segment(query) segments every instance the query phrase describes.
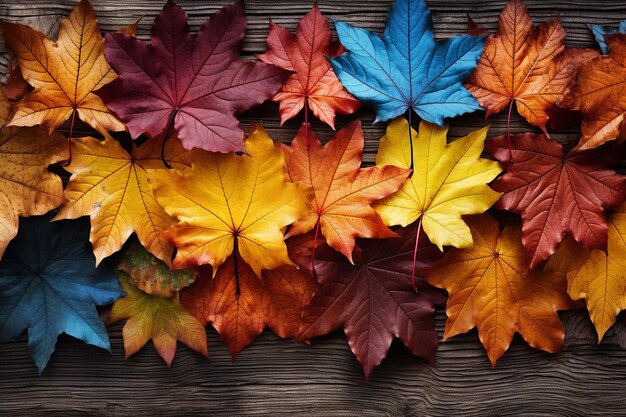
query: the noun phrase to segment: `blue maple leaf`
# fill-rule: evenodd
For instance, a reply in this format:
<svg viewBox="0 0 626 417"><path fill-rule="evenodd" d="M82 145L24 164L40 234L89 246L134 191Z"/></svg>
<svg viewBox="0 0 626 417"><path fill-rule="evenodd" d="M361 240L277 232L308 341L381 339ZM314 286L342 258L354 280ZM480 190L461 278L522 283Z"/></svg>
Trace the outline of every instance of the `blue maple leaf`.
<svg viewBox="0 0 626 417"><path fill-rule="evenodd" d="M432 18L423 0L396 0L391 9L383 36L343 23L335 23L339 39L348 52L338 57L329 59L343 86L361 101L376 109L376 121L386 121L402 114L411 109L424 120L441 126L444 119L481 109L474 97L464 88L463 82L473 71L482 52L486 36L462 36L436 41L432 31Z"/></svg>
<svg viewBox="0 0 626 417"><path fill-rule="evenodd" d="M5 342L20 335L24 329L28 329L28 343L30 352L40 372L45 368L54 349L59 334L66 333L93 345L110 350L108 334L94 306L111 303L124 294L114 274L103 267L95 268L95 259L88 241L89 231L89 220L49 222L51 215L20 219L19 234L9 245L0 264L0 342Z"/></svg>
<svg viewBox="0 0 626 417"><path fill-rule="evenodd" d="M611 26L606 26L595 24L587 24L588 28L593 32L595 39L599 46L601 50L602 54L606 55L608 53L608 49L605 38L605 35L609 35L618 33L622 34L626 34L626 20L619 22L619 26L615 27Z"/></svg>

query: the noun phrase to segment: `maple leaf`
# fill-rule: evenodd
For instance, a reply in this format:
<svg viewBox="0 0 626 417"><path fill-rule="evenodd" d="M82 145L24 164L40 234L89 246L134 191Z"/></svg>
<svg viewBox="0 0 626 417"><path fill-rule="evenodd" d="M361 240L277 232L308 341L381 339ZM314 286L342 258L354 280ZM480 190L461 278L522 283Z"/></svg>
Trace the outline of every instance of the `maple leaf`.
<svg viewBox="0 0 626 417"><path fill-rule="evenodd" d="M190 34L187 24L187 14L173 2L169 0L153 24L150 45L129 35L108 33L104 52L108 61L119 76L116 80L98 92L110 108L126 123L133 138L145 133L151 138L163 134L167 141L173 129L186 149L198 148L220 152L244 151L243 132L234 116L272 97L290 73L262 62L245 62L239 59L239 47L244 34L246 22L241 2L223 8L203 24L199 32Z"/></svg>
<svg viewBox="0 0 626 417"><path fill-rule="evenodd" d="M385 224L406 226L417 221L422 225L429 239L442 250L444 245L459 247L468 247L472 245L472 237L469 229L462 219L462 215L483 213L496 202L500 195L486 185L501 172L500 163L480 158L487 132L487 126L449 144L446 142L447 127L439 127L426 122L420 122L419 134L411 128L413 140L412 146L406 139L409 134L407 121L399 117L390 123L385 136L381 139L376 161L377 165L394 165L400 167L409 167L412 150L416 163L413 174L396 193L376 203L374 207L381 216Z"/></svg>
<svg viewBox="0 0 626 417"><path fill-rule="evenodd" d="M497 204L499 208L522 214L523 243L530 261L531 270L548 258L556 249L567 233L588 248L605 249L607 240L607 226L604 213L605 209L621 205L626 196L626 179L608 168L609 164L619 161L622 152L612 147L582 152L575 150L565 153L561 144L543 135L525 133L511 136L512 151L509 150L507 137L503 136L488 139L485 149L505 164L511 160L511 153L515 163L509 166L508 171L492 185L493 189L504 193Z"/></svg>
<svg viewBox="0 0 626 417"><path fill-rule="evenodd" d="M445 117L453 117L480 109L475 99L463 86L462 82L472 72L481 53L485 37L462 36L436 41L433 34L431 17L424 0L396 0L390 10L385 31L382 37L367 30L356 28L341 22L336 23L336 29L339 39L348 52L330 60L334 70L344 87L362 102L374 108L376 112L376 121L386 121L413 109L423 120L442 125Z"/></svg>
<svg viewBox="0 0 626 417"><path fill-rule="evenodd" d="M28 128L10 127L5 126L9 116L9 101L0 87L0 259L9 243L16 235L18 230L18 218L34 215L41 215L59 206L64 202L62 181L60 177L48 170L48 165L63 161L65 157L65 139L60 135L55 133L48 135L44 129L39 127Z"/></svg>
<svg viewBox="0 0 626 417"><path fill-rule="evenodd" d="M501 13L497 35L487 38L482 56L475 70L467 81L466 86L486 111L488 117L503 110L509 104L509 117L514 101L520 115L530 123L545 131L549 116L549 111L563 96L566 90L575 80L577 67L583 62L597 56L597 52L589 49L565 49L565 32L558 19L553 19L534 27L523 0L511 0Z"/></svg>
<svg viewBox="0 0 626 417"><path fill-rule="evenodd" d="M120 283L127 295L119 299L113 304L107 324L111 324L121 320L127 320L122 330L125 354L127 359L144 347L151 338L157 351L170 367L176 352L177 340L179 340L200 354L208 357L206 334L203 325L183 308L180 303L178 292L170 297L165 297L150 295L136 288L130 283L133 278L124 272L120 270L118 274ZM167 268L164 263L161 268Z"/></svg>
<svg viewBox="0 0 626 417"><path fill-rule="evenodd" d="M86 343L110 350L108 334L94 306L108 304L123 295L113 273L103 268L95 268L93 255L86 244L88 224L82 220L50 223L51 215L25 219L20 222L20 232L15 240L11 242L0 264L0 342L4 342L20 335L24 330L28 328L29 350L40 372L45 368L54 349L58 335L64 333L80 339Z"/></svg>
<svg viewBox="0 0 626 417"><path fill-rule="evenodd" d="M15 126L47 125L51 132L71 117L70 139L75 115L107 137L107 131L123 131L125 127L93 92L112 81L116 76L107 63L103 54L104 42L99 30L93 8L87 0L82 0L59 25L58 41L53 42L44 34L25 25L4 21L0 23L5 43L17 59L24 79L35 89L15 104L16 111L8 125Z"/></svg>
<svg viewBox="0 0 626 417"><path fill-rule="evenodd" d="M75 139L72 143L74 157L70 165L64 169L73 174L65 190L66 203L61 207L55 219L73 219L89 214L92 224L90 238L98 265L106 257L119 250L132 233L136 233L142 245L160 259L170 264L173 248L161 233L176 223L156 201L152 193L151 178L162 167L160 158L161 144L157 141L148 141L138 148L134 144L130 155L118 142L111 138L102 141L90 137ZM178 141L169 141L166 146L174 167L182 168L189 164L189 155L183 150Z"/></svg>
<svg viewBox="0 0 626 417"><path fill-rule="evenodd" d="M298 23L295 35L270 21L270 28L267 40L268 50L256 56L263 61L293 72L272 100L278 102L281 119L281 124L294 117L304 108L305 112L305 123L308 122L308 108L310 107L314 115L334 129L335 113L352 114L360 107L360 102L343 88L326 57L334 57L344 52L339 42L333 42L328 21L321 13L315 3L311 10Z"/></svg>
<svg viewBox="0 0 626 417"><path fill-rule="evenodd" d="M609 328L615 323L617 314L626 307L626 204L608 215L608 242L606 251L596 249L588 250L571 243L562 245L556 253L550 259L546 265L567 274L568 282L568 293L574 299L584 299L591 319L596 329L599 343Z"/></svg>
<svg viewBox="0 0 626 417"><path fill-rule="evenodd" d="M262 276L257 276L247 264L240 262L235 268L234 257L230 256L213 279L208 273L202 274L196 282L180 292L181 303L193 315L204 324L211 323L220 334L221 340L225 342L233 359L260 334L266 326L282 338L298 338L301 314L317 287L317 282L310 273L290 265L263 271ZM291 253L292 249L306 240L299 236L286 241ZM201 270L207 273L208 267Z"/></svg>
<svg viewBox="0 0 626 417"><path fill-rule="evenodd" d="M493 367L509 347L515 333L519 333L532 347L554 353L561 350L564 338L564 331L556 310L575 308L576 304L569 299L566 292L566 280L564 275L551 272L529 272L528 265L521 242L521 230L517 227L506 226L501 232L497 221L487 214L466 219L473 233L474 246L465 250L452 249L440 260L431 267L420 271L430 283L449 292L446 311L448 317L444 334L444 341L456 335L465 333L475 326Z"/></svg>
<svg viewBox="0 0 626 417"><path fill-rule="evenodd" d="M118 269L126 273L129 277L131 284L138 289L148 294L163 297L171 297L179 291L194 282L198 275L198 271L194 269L170 270L167 264L150 254L139 244L134 240L125 250L118 264Z"/></svg>
<svg viewBox="0 0 626 417"><path fill-rule="evenodd" d="M578 147L583 150L594 148L608 141L620 138L624 135L626 131L623 127L626 108L626 96L623 89L626 84L626 35L621 34L607 36L608 50L609 55L599 57L581 65L578 74L578 82L571 87L561 102L561 106L569 109L581 111L584 116L581 128L582 134Z"/></svg>
<svg viewBox="0 0 626 417"><path fill-rule="evenodd" d="M314 197L309 206L307 213L291 226L287 236L293 236L305 233L315 228L317 234L321 230L329 245L342 253L351 260L356 237L373 238L396 237L394 233L384 225L383 221L370 204L395 192L405 181L412 171L392 166L361 168L364 139L361 123L357 119L339 132L323 147L316 135L306 125L302 126L290 146L282 145L286 160L288 173L292 182L300 182L313 190Z"/></svg>
<svg viewBox="0 0 626 417"><path fill-rule="evenodd" d="M618 33L622 34L626 34L626 20L622 20L617 27L611 26L605 26L597 24L587 24L587 26L592 32L597 43L600 48L601 52L606 55L608 52L608 47L605 38L606 35L610 35Z"/></svg>
<svg viewBox="0 0 626 417"><path fill-rule="evenodd" d="M174 268L184 268L206 264L212 264L214 275L230 254L240 252L243 259L261 277L261 269L272 269L282 265L291 264L284 241L284 228L295 221L305 213L309 195L299 186L287 181L284 155L260 125L255 125L246 141L247 154L242 155L195 152L192 156L192 167L182 172L171 170L155 171L152 177L155 197L169 214L178 219L178 223L166 232L166 237L178 248L173 264Z"/></svg>
<svg viewBox="0 0 626 417"><path fill-rule="evenodd" d="M343 327L351 349L363 367L366 379L387 354L394 336L400 339L413 354L433 362L437 345L437 336L434 326L434 304L441 304L444 300L443 295L420 278L410 287L411 272L415 263L413 252L414 228L399 231L399 238L381 240L375 239L358 239L353 265L343 256L323 244L317 249L318 257L315 261L316 274L320 286L303 313L300 331L300 341L332 332ZM418 266L425 266L438 252L432 245L428 247L422 243L417 261ZM310 263L306 261L300 262L302 266Z"/></svg>

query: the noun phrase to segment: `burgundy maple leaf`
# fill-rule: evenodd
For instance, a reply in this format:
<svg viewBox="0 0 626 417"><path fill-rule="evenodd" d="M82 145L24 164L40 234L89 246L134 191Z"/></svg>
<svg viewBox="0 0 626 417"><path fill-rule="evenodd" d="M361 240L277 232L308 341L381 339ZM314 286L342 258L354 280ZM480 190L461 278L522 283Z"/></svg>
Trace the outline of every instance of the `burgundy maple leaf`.
<svg viewBox="0 0 626 417"><path fill-rule="evenodd" d="M106 59L119 77L98 92L108 107L114 111L127 126L134 139L145 132L150 138L165 133L166 139L174 129L186 149L198 148L219 152L245 151L243 140L244 135L235 114L243 112L273 96L289 75L288 71L260 62L246 62L239 59L240 44L244 34L246 22L241 2L225 7L210 17L196 34L189 33L186 12L170 0L157 17L152 28L151 43L144 42L132 36L119 33L107 33L105 51Z"/></svg>
<svg viewBox="0 0 626 417"><path fill-rule="evenodd" d="M343 328L353 352L361 364L367 378L386 355L394 337L398 337L411 352L432 362L437 348L437 336L434 326L434 304L442 304L445 299L441 293L421 278L416 279L416 290L412 288L411 279L415 238L415 228L397 231L401 237L388 239L358 239L353 257L354 265L342 254L334 251L324 244L317 248L315 264L317 278L321 285L302 314L299 339L304 340L329 333L339 328ZM418 268L425 267L441 253L433 244L420 243L417 264ZM309 266L309 260L296 255L292 259L304 266ZM422 236L421 242L427 242L426 236Z"/></svg>

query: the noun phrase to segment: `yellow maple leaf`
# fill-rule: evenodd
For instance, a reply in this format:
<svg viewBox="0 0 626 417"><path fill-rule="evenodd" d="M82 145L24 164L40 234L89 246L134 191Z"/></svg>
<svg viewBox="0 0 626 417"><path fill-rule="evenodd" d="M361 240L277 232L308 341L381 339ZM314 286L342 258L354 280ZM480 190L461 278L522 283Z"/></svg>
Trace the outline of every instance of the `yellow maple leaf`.
<svg viewBox="0 0 626 417"><path fill-rule="evenodd" d="M155 256L169 264L171 260L173 249L161 232L172 226L175 222L155 200L150 182L150 175L159 168L164 169L160 156L161 152L161 141L148 141L138 148L134 144L130 155L116 140L109 138L103 141L89 137L72 140L73 160L67 169L72 175L65 191L67 201L54 219L74 219L88 214L91 219L91 227L90 240L92 244L97 264L106 257L119 250L132 233L136 233L142 245ZM178 140L169 140L166 145L167 157L174 168L184 168L188 162L188 153L183 149Z"/></svg>
<svg viewBox="0 0 626 417"><path fill-rule="evenodd" d="M411 128L413 141L413 153L415 165L413 174L397 192L375 204L374 207L388 226L397 225L406 226L419 220L431 242L435 244L441 249L445 245L463 248L471 246L472 241L471 231L462 219L461 215L480 214L490 208L499 198L501 194L492 190L487 184L501 172L500 163L481 158L488 127L477 130L449 144L446 140L447 127L441 127L422 121L418 133ZM402 117L393 120L388 127L386 134L381 140L376 160L376 165L394 165L399 167L408 168L411 162L411 149L408 130L408 122Z"/></svg>
<svg viewBox="0 0 626 417"><path fill-rule="evenodd" d="M129 274L119 271L119 280L123 289L128 294L114 302L107 324L126 319L127 321L122 331L126 359L140 350L151 338L157 351L169 366L174 358L178 339L198 353L208 357L206 336L205 329L201 322L188 313L180 303L178 293L170 297L163 297L150 295L138 289L131 284Z"/></svg>
<svg viewBox="0 0 626 417"><path fill-rule="evenodd" d="M9 124L11 126L24 126L47 125L52 132L76 112L78 117L106 136L108 131L125 131L125 127L93 92L113 80L116 76L107 63L104 56L104 41L100 33L93 8L88 1L82 0L67 17L60 22L57 42L53 42L43 33L25 25L3 21L1 25L5 43L17 59L24 78L35 89L22 100L16 103L16 110Z"/></svg>
<svg viewBox="0 0 626 417"><path fill-rule="evenodd" d="M62 181L60 177L48 170L48 165L65 160L65 140L63 136L55 133L48 135L46 131L40 127L28 128L10 127L4 126L9 116L9 102L0 86L0 256L1 258L9 242L16 236L18 229L19 217L44 214L60 205L64 202Z"/></svg>
<svg viewBox="0 0 626 417"><path fill-rule="evenodd" d="M601 250L589 251L572 242L564 242L546 265L567 273L568 281L568 293L574 300L585 299L589 314L598 334L599 343L606 332L615 322L617 314L626 307L626 203L607 217L608 233L607 253Z"/></svg>
<svg viewBox="0 0 626 417"><path fill-rule="evenodd" d="M176 268L186 268L197 265L212 264L214 274L232 252L238 250L245 262L261 277L261 269L272 269L285 264L292 264L288 257L284 237L284 228L305 214L308 203L308 195L301 187L286 180L285 158L282 152L261 126L255 126L245 142L248 154L241 155L212 153L203 151L194 151L191 169L180 172L173 170L161 170L153 175L153 185L156 198L170 215L178 219L178 224L166 232L171 241L177 248L177 254L172 265Z"/></svg>

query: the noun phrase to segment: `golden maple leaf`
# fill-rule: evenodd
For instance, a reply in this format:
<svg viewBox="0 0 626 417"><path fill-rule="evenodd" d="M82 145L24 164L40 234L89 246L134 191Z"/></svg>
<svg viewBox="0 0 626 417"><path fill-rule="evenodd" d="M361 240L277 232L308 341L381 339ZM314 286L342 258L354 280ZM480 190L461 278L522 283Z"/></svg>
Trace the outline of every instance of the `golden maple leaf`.
<svg viewBox="0 0 626 417"><path fill-rule="evenodd" d="M626 307L626 203L607 217L608 231L607 251L597 250L590 251L573 242L565 241L551 258L546 266L567 274L569 295L574 299L585 299L589 314L598 334L599 343L606 332L615 322L617 314Z"/></svg>
<svg viewBox="0 0 626 417"><path fill-rule="evenodd" d="M560 352L564 338L564 330L556 311L573 308L577 305L567 296L565 275L552 272L529 271L529 265L521 241L521 229L517 227L506 227L500 232L499 223L488 214L471 217L467 221L472 230L474 246L468 249L453 249L432 267L421 271L430 283L449 292L446 311L448 317L444 334L444 340L477 327L479 336L493 366L509 347L515 333L519 332L532 347L551 352Z"/></svg>
<svg viewBox="0 0 626 417"><path fill-rule="evenodd" d="M161 170L153 175L154 192L157 199L169 214L178 219L178 224L168 231L167 235L178 250L173 264L176 269L211 263L214 275L231 253L239 251L244 261L261 277L261 269L272 269L285 264L290 264L284 239L284 228L305 214L309 195L297 185L286 181L285 157L281 151L261 126L255 126L245 142L248 154L241 155L212 153L204 151L196 151L193 155L192 168L180 173L174 170Z"/></svg>
<svg viewBox="0 0 626 417"><path fill-rule="evenodd" d="M23 126L46 125L53 131L77 112L78 117L106 136L108 131L123 131L125 127L93 92L116 78L116 74L111 70L104 57L104 41L100 33L93 8L87 0L82 0L67 17L60 22L57 42L53 42L44 34L28 26L4 21L1 24L5 43L17 59L24 78L35 89L15 105L16 111L8 125L13 126Z"/></svg>
<svg viewBox="0 0 626 417"><path fill-rule="evenodd" d="M376 165L394 165L399 167L408 168L411 162L411 148L413 151L415 166L413 174L396 193L376 203L374 207L387 226L397 225L406 226L419 220L431 242L435 244L441 249L445 244L460 248L469 247L472 243L472 236L470 230L460 216L465 215L482 213L491 207L501 196L486 185L501 172L500 163L481 158L488 127L482 128L450 144L446 142L447 127L441 127L425 122L420 123L419 135L411 127L413 142L412 148L408 139L408 122L403 118L395 118L388 127L386 135L382 138L376 160Z"/></svg>
<svg viewBox="0 0 626 417"><path fill-rule="evenodd" d="M64 202L62 181L60 177L48 170L48 165L64 160L66 145L63 136L55 133L48 135L46 131L39 127L29 128L9 127L5 126L9 115L9 102L0 86L0 258L9 243L16 235L18 230L18 218L27 216L44 214L60 205Z"/></svg>
<svg viewBox="0 0 626 417"><path fill-rule="evenodd" d="M164 169L160 158L161 150L161 141L148 141L138 148L133 144L131 155L115 140L110 137L103 141L89 137L72 140L72 163L66 168L72 175L65 191L67 201L54 219L74 219L88 214L91 219L91 231L90 236L97 264L106 257L119 250L132 233L136 233L142 245L150 252L160 259L169 264L171 260L173 248L161 233L175 223L154 198L150 182L151 170ZM173 167L184 168L188 162L188 153L183 149L178 140L169 140L166 145L169 160Z"/></svg>

